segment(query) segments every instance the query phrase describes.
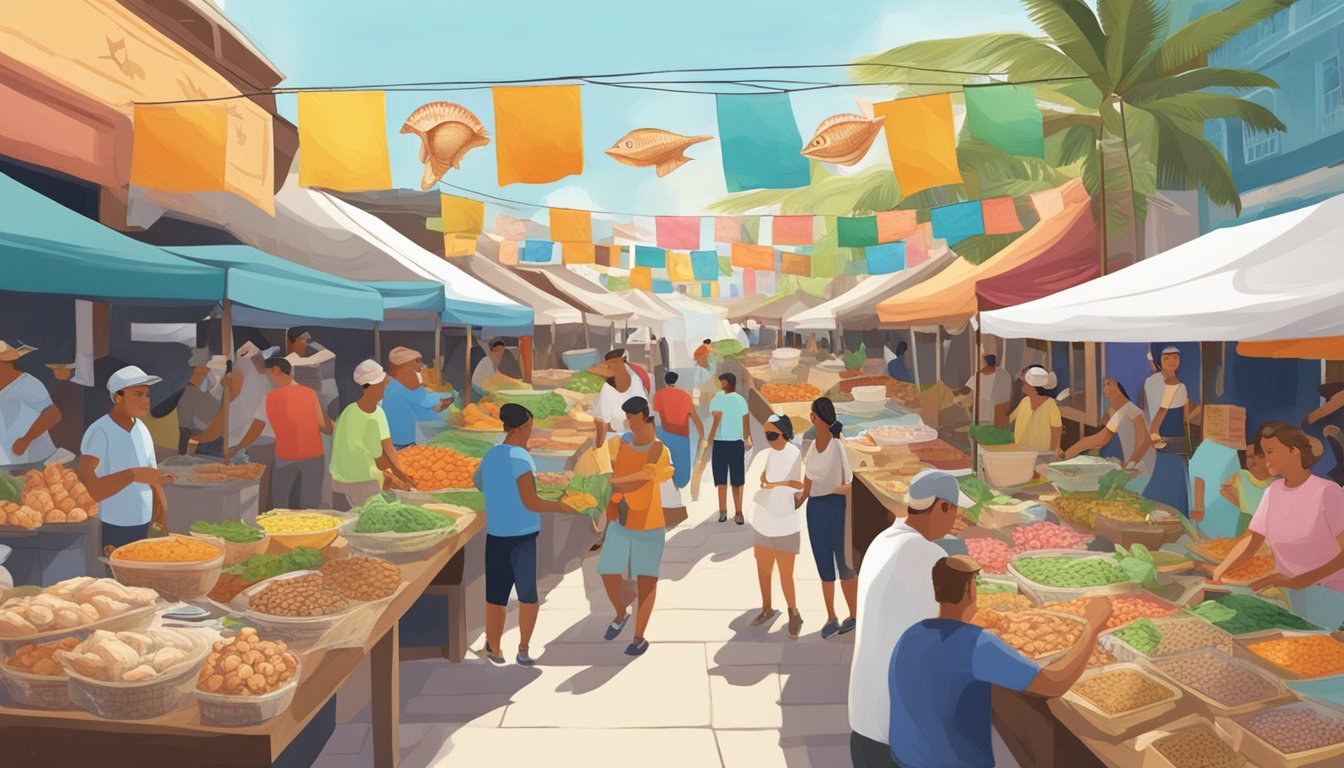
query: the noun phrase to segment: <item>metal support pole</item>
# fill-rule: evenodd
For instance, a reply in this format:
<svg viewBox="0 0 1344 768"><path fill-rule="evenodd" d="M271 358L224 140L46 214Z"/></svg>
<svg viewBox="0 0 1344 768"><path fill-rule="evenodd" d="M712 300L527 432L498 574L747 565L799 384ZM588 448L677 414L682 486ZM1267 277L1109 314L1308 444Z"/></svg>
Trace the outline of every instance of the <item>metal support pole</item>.
<svg viewBox="0 0 1344 768"><path fill-rule="evenodd" d="M464 361L465 375L463 392L464 404L470 404L471 400L472 392L471 382L472 374L471 362L473 342L473 329L469 324L466 328L466 342L464 352Z"/></svg>
<svg viewBox="0 0 1344 768"><path fill-rule="evenodd" d="M373 328L374 354L374 360L381 363L382 358L381 351L381 332L380 323L375 323Z"/></svg>
<svg viewBox="0 0 1344 768"><path fill-rule="evenodd" d="M922 383L920 373L915 332L913 328L908 329L909 342L908 351L911 356L916 388L919 389Z"/></svg>
<svg viewBox="0 0 1344 768"><path fill-rule="evenodd" d="M442 344L442 319L441 315L436 315L435 319L433 341L434 348L433 359L435 375L441 377L443 369Z"/></svg>
<svg viewBox="0 0 1344 768"><path fill-rule="evenodd" d="M942 325L936 327L935 338L935 348L936 352L935 363L935 384L942 381L942 358L943 354L942 337Z"/></svg>
<svg viewBox="0 0 1344 768"><path fill-rule="evenodd" d="M229 392L232 385L232 376L234 368L234 359L232 313L231 301L225 299L221 305L221 342L226 361L225 386L221 395L222 433L224 448L226 452L231 448L229 430L230 402L231 398Z"/></svg>
<svg viewBox="0 0 1344 768"><path fill-rule="evenodd" d="M973 418L972 425L980 425L981 415L981 408L982 366L977 364L975 369L975 388L972 393L973 399ZM983 359L980 325L980 314L977 310L973 353L976 357L977 363ZM978 472L978 451L973 431L971 431L971 442L972 466L973 472Z"/></svg>

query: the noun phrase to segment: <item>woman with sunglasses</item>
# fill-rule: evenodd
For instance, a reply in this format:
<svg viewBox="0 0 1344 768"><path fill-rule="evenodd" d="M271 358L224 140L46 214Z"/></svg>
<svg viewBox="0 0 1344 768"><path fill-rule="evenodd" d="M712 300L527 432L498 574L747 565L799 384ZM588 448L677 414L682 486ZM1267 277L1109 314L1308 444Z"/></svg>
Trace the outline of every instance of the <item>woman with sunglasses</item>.
<svg viewBox="0 0 1344 768"><path fill-rule="evenodd" d="M780 414L772 417L762 426L770 450L762 451L753 458L751 476L759 473L760 487L753 500L752 524L756 531L754 550L762 598L762 611L749 625L755 627L771 622L779 613L772 608L772 569L778 565L781 586L788 609L788 634L794 638L799 636L803 622L797 607L793 574L795 559L800 550L800 516L794 501L794 493L803 489L801 451L792 441L794 435L790 417Z"/></svg>
<svg viewBox="0 0 1344 768"><path fill-rule="evenodd" d="M852 475L841 438L843 426L838 420L834 404L829 398L821 397L812 402L811 419L815 433L814 442L805 455L803 487L795 500L796 508L807 502L806 517L810 543L821 581L822 592L829 619L820 631L823 639L852 632L856 625L857 595L857 575L847 562L848 541L845 533L848 496L852 482ZM834 608L835 583L838 579L851 615L841 623Z"/></svg>

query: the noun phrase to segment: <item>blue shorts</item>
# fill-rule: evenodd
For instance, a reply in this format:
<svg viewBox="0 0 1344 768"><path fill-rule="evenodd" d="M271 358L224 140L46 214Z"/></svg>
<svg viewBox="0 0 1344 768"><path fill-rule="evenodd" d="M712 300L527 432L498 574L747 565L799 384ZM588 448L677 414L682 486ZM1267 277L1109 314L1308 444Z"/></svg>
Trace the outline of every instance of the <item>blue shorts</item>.
<svg viewBox="0 0 1344 768"><path fill-rule="evenodd" d="M130 526L121 526L102 521L101 526L101 546L107 546L120 547L148 537L149 533L150 523Z"/></svg>
<svg viewBox="0 0 1344 768"><path fill-rule="evenodd" d="M853 578L855 574L846 563L845 519L846 497L841 494L828 494L807 499L806 519L811 548L821 581L834 582L838 578L842 580Z"/></svg>
<svg viewBox="0 0 1344 768"><path fill-rule="evenodd" d="M712 472L715 486L722 486L731 485L735 487L741 487L745 485L745 445L743 440L715 440L712 445L711 456Z"/></svg>
<svg viewBox="0 0 1344 768"><path fill-rule="evenodd" d="M538 603L537 578L537 540L539 533L534 533L519 536L503 537L487 535L485 552L486 600L489 605L507 606L511 592L516 590L519 603Z"/></svg>
<svg viewBox="0 0 1344 768"><path fill-rule="evenodd" d="M611 521L607 527L605 539L598 561L596 572L603 575L629 575L630 579L640 576L658 578L665 542L665 530L661 528L639 531L631 530L621 525L619 521Z"/></svg>

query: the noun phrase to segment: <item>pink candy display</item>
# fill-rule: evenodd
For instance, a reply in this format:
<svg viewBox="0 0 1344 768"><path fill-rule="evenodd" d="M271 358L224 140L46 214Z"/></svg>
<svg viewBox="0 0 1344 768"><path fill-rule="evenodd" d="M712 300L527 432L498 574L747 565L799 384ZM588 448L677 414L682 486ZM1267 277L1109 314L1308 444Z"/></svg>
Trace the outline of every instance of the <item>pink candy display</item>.
<svg viewBox="0 0 1344 768"><path fill-rule="evenodd" d="M997 539L990 537L979 537L966 540L968 553L981 567L987 573L1006 573L1008 564L1014 553L1014 549L1007 544Z"/></svg>
<svg viewBox="0 0 1344 768"><path fill-rule="evenodd" d="M1060 549L1085 549L1093 537L1075 532L1063 526L1050 522L1039 522L1020 527L1011 530L1014 544L1019 551L1026 551Z"/></svg>

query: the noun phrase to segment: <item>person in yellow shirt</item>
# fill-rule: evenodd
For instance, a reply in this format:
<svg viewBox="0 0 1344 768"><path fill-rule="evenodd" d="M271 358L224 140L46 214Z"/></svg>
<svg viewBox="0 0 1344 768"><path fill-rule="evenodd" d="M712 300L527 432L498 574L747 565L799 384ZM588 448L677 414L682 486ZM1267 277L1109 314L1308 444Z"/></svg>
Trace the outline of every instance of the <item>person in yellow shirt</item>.
<svg viewBox="0 0 1344 768"><path fill-rule="evenodd" d="M1025 396L1010 417L1014 434L1014 443L1022 449L1064 457L1061 447L1062 431L1062 417L1054 393L1057 383L1056 375L1036 365L1024 370L1023 376L1022 391Z"/></svg>
<svg viewBox="0 0 1344 768"><path fill-rule="evenodd" d="M648 648L645 632L652 612L665 540L665 521L659 485L673 477L674 472L667 448L657 440L655 422L644 397L631 397L622 406L631 431L627 437L611 437L604 446L611 458L613 495L607 507L608 525L597 568L616 616L607 629L605 639L612 640L619 636L630 616L623 592L625 573L636 581L637 611L634 639L624 652L631 656L641 656Z"/></svg>

